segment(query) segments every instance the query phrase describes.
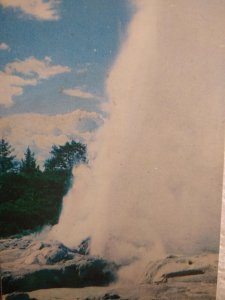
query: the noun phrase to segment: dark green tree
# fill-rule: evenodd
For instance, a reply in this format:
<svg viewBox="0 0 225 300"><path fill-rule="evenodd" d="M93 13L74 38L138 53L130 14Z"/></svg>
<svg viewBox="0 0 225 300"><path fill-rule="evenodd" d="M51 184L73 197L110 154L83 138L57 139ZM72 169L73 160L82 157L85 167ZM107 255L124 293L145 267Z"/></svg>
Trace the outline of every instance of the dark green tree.
<svg viewBox="0 0 225 300"><path fill-rule="evenodd" d="M39 230L44 225L52 225L57 224L62 206L62 197L66 194L72 183L72 170L73 166L82 162L86 162L86 146L74 141L65 143L63 146L53 146L50 157L45 163L45 172L40 171L34 154L28 147L20 164L19 171L3 173L0 177L0 237L6 237L15 234L23 234ZM12 156L12 161L14 157L11 155L12 148L8 145L8 156Z"/></svg>
<svg viewBox="0 0 225 300"><path fill-rule="evenodd" d="M15 156L11 154L14 150L10 144L4 139L2 138L0 141L0 175L13 171L14 166L14 162Z"/></svg>
<svg viewBox="0 0 225 300"><path fill-rule="evenodd" d="M28 146L27 149L25 153L24 154L24 159L21 160L21 165L20 169L21 173L29 174L33 174L39 172L39 166L37 164L34 152L31 152L30 148Z"/></svg>
<svg viewBox="0 0 225 300"><path fill-rule="evenodd" d="M86 145L83 144L79 142L76 142L72 140L71 142L67 142L63 145L57 146L56 145L52 146L52 149L50 153L51 157L45 161L44 168L45 166L45 171L65 171L72 172L73 165L77 165L82 162L86 162Z"/></svg>

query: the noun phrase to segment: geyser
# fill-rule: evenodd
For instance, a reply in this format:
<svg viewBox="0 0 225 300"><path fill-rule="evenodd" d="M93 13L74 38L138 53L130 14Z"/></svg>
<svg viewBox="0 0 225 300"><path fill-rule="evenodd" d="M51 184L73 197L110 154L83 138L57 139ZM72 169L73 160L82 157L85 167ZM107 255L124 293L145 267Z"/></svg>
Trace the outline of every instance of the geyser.
<svg viewBox="0 0 225 300"><path fill-rule="evenodd" d="M90 156L90 163L89 167L82 166L75 170L76 180L75 185L65 199L62 214L58 225L54 227L51 234L69 246L77 245L84 238L91 237L91 253L113 259L138 258L148 256L160 256L166 252L195 253L204 249L218 250L219 242L223 163L223 134L224 62L224 52L225 4L220 1L192 0L188 1L140 0L135 3L136 11L129 26L127 37L120 50L106 83L110 102L109 107L110 116L96 136L96 142L89 146Z"/></svg>

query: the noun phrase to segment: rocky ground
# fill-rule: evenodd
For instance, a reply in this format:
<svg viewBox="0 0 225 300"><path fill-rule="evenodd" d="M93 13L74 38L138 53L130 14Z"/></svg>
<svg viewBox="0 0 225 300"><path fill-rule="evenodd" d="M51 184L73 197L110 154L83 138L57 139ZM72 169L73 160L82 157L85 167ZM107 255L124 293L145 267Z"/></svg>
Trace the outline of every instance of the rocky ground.
<svg viewBox="0 0 225 300"><path fill-rule="evenodd" d="M20 239L9 239L0 241L0 254L1 260L3 291L4 295L3 299L10 300L27 300L31 299L44 300L56 299L67 300L73 299L80 300L102 300L115 299L126 300L124 299L179 300L187 299L206 300L215 299L216 295L217 268L218 262L218 255L213 253L204 253L200 255L192 256L176 256L170 255L163 259L149 263L146 268L140 281L128 286L120 286L117 276L118 270L123 267L99 257L94 257L89 255L89 241L85 240L78 248L71 249L56 241L43 241L29 237L25 237Z"/></svg>
<svg viewBox="0 0 225 300"><path fill-rule="evenodd" d="M28 238L1 241L1 245L2 277L3 293L10 293L16 291L31 291L39 289L67 287L100 286L103 286L115 281L118 268L115 263L105 260L99 257L93 257L88 254L88 240L84 241L80 246L74 249L70 249L60 243L55 241L47 242L40 241Z"/></svg>

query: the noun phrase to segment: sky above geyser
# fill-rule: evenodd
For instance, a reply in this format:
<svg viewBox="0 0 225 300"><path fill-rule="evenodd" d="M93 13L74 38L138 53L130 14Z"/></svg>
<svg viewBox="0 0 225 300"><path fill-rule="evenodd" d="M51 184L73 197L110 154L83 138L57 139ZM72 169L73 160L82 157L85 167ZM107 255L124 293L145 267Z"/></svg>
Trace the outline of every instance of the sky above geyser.
<svg viewBox="0 0 225 300"><path fill-rule="evenodd" d="M25 148L29 145L37 155L39 160L43 160L47 156L52 144L62 144L69 139L73 138L88 142L92 139L93 133L102 123L102 113L101 104L107 101L105 82L112 64L125 37L127 25L132 15L131 1L125 0L120 1L112 0L108 1L102 0L36 0L32 1L18 0L0 0L0 135L9 140L16 150L18 156L22 156Z"/></svg>

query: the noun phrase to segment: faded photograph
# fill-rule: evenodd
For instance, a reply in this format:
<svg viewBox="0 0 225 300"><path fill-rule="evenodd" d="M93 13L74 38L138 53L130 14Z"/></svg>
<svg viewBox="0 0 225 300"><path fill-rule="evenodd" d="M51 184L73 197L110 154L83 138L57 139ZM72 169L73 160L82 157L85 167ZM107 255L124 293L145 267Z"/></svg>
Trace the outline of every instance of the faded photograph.
<svg viewBox="0 0 225 300"><path fill-rule="evenodd" d="M224 154L225 36L225 1L215 0L31 0L0 0L0 237L1 297L6 300L27 299L45 300L56 299L67 300L150 299L165 300L174 299L225 300L224 212L221 220Z"/></svg>
<svg viewBox="0 0 225 300"><path fill-rule="evenodd" d="M225 183L223 179L223 198L222 205L221 224L221 228L220 243L219 260L218 273L217 292L217 298L215 299L222 300L225 296L225 252L225 192L224 187L225 189Z"/></svg>

